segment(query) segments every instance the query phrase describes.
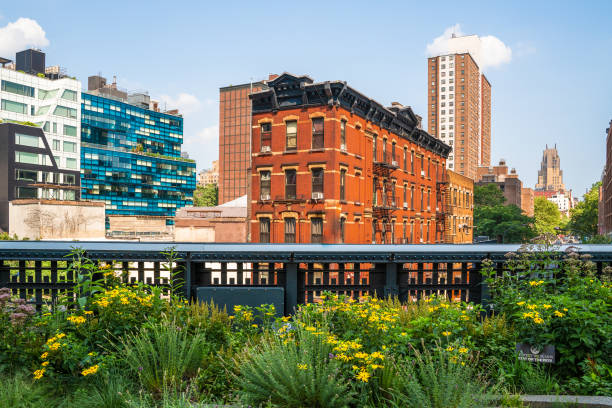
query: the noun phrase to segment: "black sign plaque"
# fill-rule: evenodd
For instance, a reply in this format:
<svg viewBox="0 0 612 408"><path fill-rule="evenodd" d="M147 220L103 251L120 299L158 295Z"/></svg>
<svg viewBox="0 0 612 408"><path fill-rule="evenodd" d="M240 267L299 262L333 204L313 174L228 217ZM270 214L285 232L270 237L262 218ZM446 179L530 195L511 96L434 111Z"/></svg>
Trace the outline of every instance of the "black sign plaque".
<svg viewBox="0 0 612 408"><path fill-rule="evenodd" d="M516 350L518 354L518 359L524 361L544 363L555 363L555 347L552 345L538 346L534 346L529 344L523 343L518 343L516 346Z"/></svg>

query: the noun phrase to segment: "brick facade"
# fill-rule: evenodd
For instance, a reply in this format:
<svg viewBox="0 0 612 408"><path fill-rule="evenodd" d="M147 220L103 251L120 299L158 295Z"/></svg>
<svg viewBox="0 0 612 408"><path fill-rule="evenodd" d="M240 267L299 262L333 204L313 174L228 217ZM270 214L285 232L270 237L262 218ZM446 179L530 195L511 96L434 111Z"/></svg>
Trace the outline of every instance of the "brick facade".
<svg viewBox="0 0 612 408"><path fill-rule="evenodd" d="M474 227L473 222L474 188L474 180L447 169L447 180L448 184L446 198L446 216L444 242L452 244L469 243L473 243L473 231Z"/></svg>
<svg viewBox="0 0 612 408"><path fill-rule="evenodd" d="M366 119L366 115L348 110L338 94L340 102L267 109L267 94L264 90L259 97L264 107L253 112L251 222L251 242L342 243L434 243L443 241L443 220L436 218L436 208L440 208L443 194L441 181L445 172L445 157L451 149L417 128L417 119L411 110L397 105L388 109L378 105L371 107L372 117L377 117L376 109L389 120L401 120L414 127L411 135L399 129L393 131L387 122ZM300 93L293 83L300 81L303 88L318 87L309 78L285 75L267 84L279 94L288 89ZM354 103L376 103L346 87L357 98L364 98ZM337 89L330 89L333 98Z"/></svg>

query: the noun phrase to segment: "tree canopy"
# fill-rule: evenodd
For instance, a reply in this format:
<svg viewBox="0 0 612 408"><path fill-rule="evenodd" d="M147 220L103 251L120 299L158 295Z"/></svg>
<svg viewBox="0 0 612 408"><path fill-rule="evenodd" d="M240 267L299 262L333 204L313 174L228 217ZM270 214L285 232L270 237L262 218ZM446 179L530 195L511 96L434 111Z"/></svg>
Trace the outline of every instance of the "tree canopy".
<svg viewBox="0 0 612 408"><path fill-rule="evenodd" d="M557 234L557 230L554 228L561 228L562 221L561 214L556 204L555 204L544 197L539 196L534 199L534 217L535 221L534 226L535 230L539 235L546 234Z"/></svg>
<svg viewBox="0 0 612 408"><path fill-rule="evenodd" d="M590 190L584 195L583 200L570 210L570 219L568 225L568 229L575 235L580 237L584 240L586 240L597 235L598 217L599 187L602 182L598 182L593 184Z"/></svg>
<svg viewBox="0 0 612 408"><path fill-rule="evenodd" d="M209 207L218 205L218 188L216 184L209 184L205 186L197 186L194 192L194 206L204 206Z"/></svg>
<svg viewBox="0 0 612 408"><path fill-rule="evenodd" d="M482 186L474 185L474 206L494 206L501 205L505 204L506 199L497 184L492 183Z"/></svg>
<svg viewBox="0 0 612 408"><path fill-rule="evenodd" d="M523 214L521 209L515 205L497 205L493 206L479 206L474 208L474 217L477 235L485 235L502 243L521 243L533 238L535 234L531 226L534 220Z"/></svg>

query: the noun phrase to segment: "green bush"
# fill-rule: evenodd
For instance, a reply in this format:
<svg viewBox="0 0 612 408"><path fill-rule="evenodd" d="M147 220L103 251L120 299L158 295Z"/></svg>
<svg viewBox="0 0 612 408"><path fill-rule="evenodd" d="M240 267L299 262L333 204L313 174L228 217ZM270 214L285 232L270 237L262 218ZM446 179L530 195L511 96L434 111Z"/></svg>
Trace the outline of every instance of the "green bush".
<svg viewBox="0 0 612 408"><path fill-rule="evenodd" d="M153 393L159 393L166 388L179 390L185 388L197 374L207 349L204 337L200 334L191 334L183 328L177 326L172 322L162 324L153 324L143 328L135 334L130 334L124 337L120 346L124 359L133 372L137 373L140 382L145 389Z"/></svg>
<svg viewBox="0 0 612 408"><path fill-rule="evenodd" d="M342 374L340 361L330 357L332 349L323 336L314 335L298 327L295 338L266 337L261 343L255 346L249 359L241 365L237 382L240 388L240 396L245 404L255 406L269 405L292 408L304 407L323 408L346 407L351 406L355 395L350 384Z"/></svg>
<svg viewBox="0 0 612 408"><path fill-rule="evenodd" d="M475 362L468 360L461 360L441 349L433 352L427 350L420 352L414 349L414 358L401 359L394 363L395 376L388 391L389 406L398 407L423 408L459 408L490 407L498 388L478 375L478 367Z"/></svg>
<svg viewBox="0 0 612 408"><path fill-rule="evenodd" d="M0 382L0 408L13 408L17 407L24 408L40 408L44 407L48 408L49 398L47 390L39 386L35 386L31 379L25 378L23 375L19 374L11 377L5 375Z"/></svg>

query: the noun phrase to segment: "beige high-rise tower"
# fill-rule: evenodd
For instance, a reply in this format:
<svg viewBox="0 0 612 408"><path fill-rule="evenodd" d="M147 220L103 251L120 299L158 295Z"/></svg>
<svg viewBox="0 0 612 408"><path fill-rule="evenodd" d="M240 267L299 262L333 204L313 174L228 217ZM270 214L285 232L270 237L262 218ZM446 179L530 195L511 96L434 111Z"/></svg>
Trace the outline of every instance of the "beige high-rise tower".
<svg viewBox="0 0 612 408"><path fill-rule="evenodd" d="M454 148L447 161L447 168L475 180L478 166L490 166L491 154L491 86L478 64L480 45L480 38L475 35L470 36L454 37L449 40L449 47L456 52L428 58L428 110L427 131Z"/></svg>
<svg viewBox="0 0 612 408"><path fill-rule="evenodd" d="M538 181L535 187L536 190L556 191L563 192L565 191L565 187L563 183L563 173L560 167L560 160L556 145L552 148L548 148L547 144L543 154L543 158L541 164L541 168L538 172Z"/></svg>

